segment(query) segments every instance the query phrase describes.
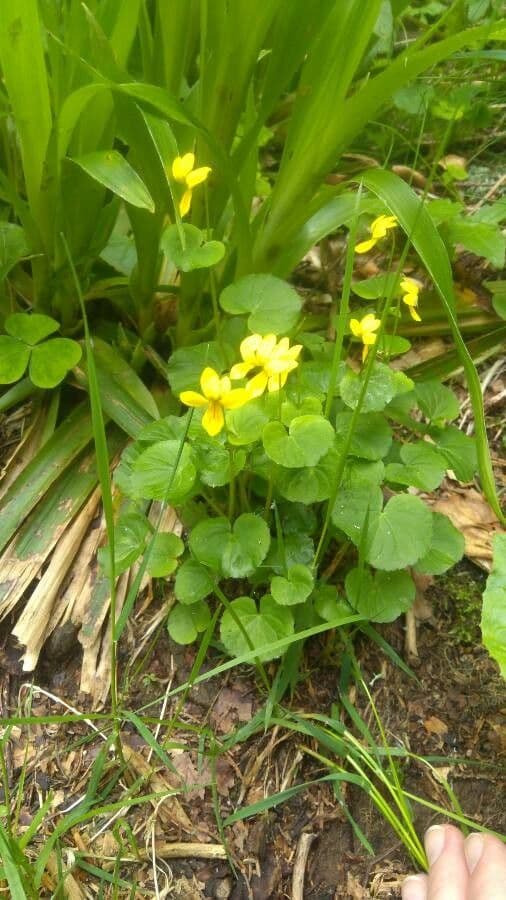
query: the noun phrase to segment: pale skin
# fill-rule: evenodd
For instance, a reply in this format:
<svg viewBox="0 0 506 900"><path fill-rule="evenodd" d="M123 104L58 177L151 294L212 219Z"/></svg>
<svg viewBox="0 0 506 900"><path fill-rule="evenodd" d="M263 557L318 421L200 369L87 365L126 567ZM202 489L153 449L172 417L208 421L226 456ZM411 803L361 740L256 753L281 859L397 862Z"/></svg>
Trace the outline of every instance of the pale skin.
<svg viewBox="0 0 506 900"><path fill-rule="evenodd" d="M425 846L429 863L429 874L409 876L404 882L402 889L402 900L506 900L506 846L500 839L488 834L472 833L466 839L457 828L451 825L437 825L429 829L425 836Z"/></svg>

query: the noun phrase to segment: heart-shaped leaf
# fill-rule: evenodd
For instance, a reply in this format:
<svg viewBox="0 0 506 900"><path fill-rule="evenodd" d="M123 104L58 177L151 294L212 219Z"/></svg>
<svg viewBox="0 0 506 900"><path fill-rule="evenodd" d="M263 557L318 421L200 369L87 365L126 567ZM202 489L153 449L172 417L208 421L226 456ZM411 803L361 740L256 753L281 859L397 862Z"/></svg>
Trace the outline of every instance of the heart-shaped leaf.
<svg viewBox="0 0 506 900"><path fill-rule="evenodd" d="M266 274L252 274L244 277L225 288L220 297L219 301L224 311L233 314L248 314L248 326L251 332L263 334L272 333L279 335L290 331L297 323L302 305L301 299L293 287L275 276Z"/></svg>
<svg viewBox="0 0 506 900"><path fill-rule="evenodd" d="M414 486L421 490L430 491L435 490L441 483L447 467L446 461L434 446L424 441L418 441L411 444L403 444L400 451L400 455L404 465L397 463L392 463L386 466L385 476L388 481L404 485Z"/></svg>
<svg viewBox="0 0 506 900"><path fill-rule="evenodd" d="M201 601L190 606L178 604L174 606L169 615L167 623L168 631L172 639L179 644L186 645L195 641L199 633L205 630L211 620L211 616L209 608L205 602Z"/></svg>
<svg viewBox="0 0 506 900"><path fill-rule="evenodd" d="M175 595L180 602L186 605L190 605L206 598L214 589L214 582L208 570L202 565L194 559L187 559L180 567L176 576L174 588Z"/></svg>
<svg viewBox="0 0 506 900"><path fill-rule="evenodd" d="M289 568L287 573L287 577L278 576L274 576L271 581L271 593L276 603L285 606L296 605L304 602L309 596L313 589L313 576L311 570L306 566L300 564L296 564Z"/></svg>
<svg viewBox="0 0 506 900"><path fill-rule="evenodd" d="M415 389L417 404L427 418L437 424L455 419L459 414L459 404L456 396L449 388L434 379L424 382L417 383Z"/></svg>
<svg viewBox="0 0 506 900"><path fill-rule="evenodd" d="M173 504L181 503L191 491L196 477L196 470L191 457L191 451L188 445L184 445L181 453L181 442L177 440L169 440L156 443L143 452L133 462L132 473L130 483L134 496L141 497L145 499L165 500Z"/></svg>
<svg viewBox="0 0 506 900"><path fill-rule="evenodd" d="M270 536L269 529L265 521L258 516L250 513L244 513L234 523L232 531L228 536L222 554L222 571L225 576L235 578L241 578L252 574L265 559L270 545Z"/></svg>
<svg viewBox="0 0 506 900"><path fill-rule="evenodd" d="M30 348L24 343L16 338L6 335L0 335L0 384L10 384L19 380L23 375L27 367L30 356Z"/></svg>
<svg viewBox="0 0 506 900"><path fill-rule="evenodd" d="M224 516L215 518L208 518L198 523L192 530L189 537L189 547L198 562L204 564L218 573L221 569L221 563L224 545L230 534L230 523Z"/></svg>
<svg viewBox="0 0 506 900"><path fill-rule="evenodd" d="M59 329L60 325L54 318L42 314L14 313L5 319L5 329L7 333L31 346L35 345Z"/></svg>
<svg viewBox="0 0 506 900"><path fill-rule="evenodd" d="M416 591L414 582L406 571L377 572L374 576L369 570L360 570L356 568L350 571L346 577L345 584L348 599L354 609L370 621L379 622L392 622L403 612L407 611L413 604Z"/></svg>
<svg viewBox="0 0 506 900"><path fill-rule="evenodd" d="M367 560L376 568L389 571L415 564L429 551L432 535L432 513L420 498L405 493L391 498L369 531L368 538Z"/></svg>
<svg viewBox="0 0 506 900"><path fill-rule="evenodd" d="M356 546L360 545L365 524L367 519L367 530L369 535L375 530L383 503L383 494L378 486L367 484L358 484L350 488L344 485L338 490L331 516L333 524L347 535Z"/></svg>
<svg viewBox="0 0 506 900"><path fill-rule="evenodd" d="M153 577L165 577L172 573L177 567L177 558L184 552L184 544L180 537L172 533L166 533L160 532L154 536L147 567L147 573Z"/></svg>
<svg viewBox="0 0 506 900"><path fill-rule="evenodd" d="M465 542L463 534L455 527L447 516L437 512L432 512L433 526L431 544L427 553L416 563L415 570L421 573L438 575L445 572L459 561L464 554Z"/></svg>
<svg viewBox="0 0 506 900"><path fill-rule="evenodd" d="M331 447L334 437L334 431L329 421L322 416L314 415L304 415L293 418L289 426L288 432L281 422L270 422L265 426L262 437L264 448L269 457L282 466L289 468L298 468L315 466Z"/></svg>
<svg viewBox="0 0 506 900"><path fill-rule="evenodd" d="M259 650L259 659L265 661L281 654L261 652L261 648L265 646L292 634L294 630L293 616L289 608L279 606L269 594L261 598L259 610L251 597L241 597L233 601L223 615L220 628L221 639L230 656L236 657L248 652L252 647Z"/></svg>
<svg viewBox="0 0 506 900"><path fill-rule="evenodd" d="M314 593L314 607L315 611L319 617L326 621L336 621L341 615L344 619L353 613L348 603L341 597L333 586L328 584L319 584Z"/></svg>
<svg viewBox="0 0 506 900"><path fill-rule="evenodd" d="M360 414L356 420L349 451L351 455L370 460L378 460L384 457L389 451L392 441L392 432L384 416L379 413L370 413ZM336 431L338 446L343 446L349 431L353 415L351 411L342 411L336 415Z"/></svg>
<svg viewBox="0 0 506 900"><path fill-rule="evenodd" d="M363 413L383 410L388 403L396 396L412 389L414 383L404 373L391 370L386 364L376 362L371 373L364 396L361 409ZM348 407L355 409L359 401L362 390L364 378L364 371L357 373L349 369L342 379L339 386L342 399Z"/></svg>
<svg viewBox="0 0 506 900"><path fill-rule="evenodd" d="M182 246L178 225L169 225L163 233L161 245L163 251L171 262L179 269L185 273L199 268L208 268L220 262L225 253L225 245L220 241L212 240L207 242L201 230L189 223L182 226L186 245Z"/></svg>
<svg viewBox="0 0 506 900"><path fill-rule="evenodd" d="M336 466L338 462L338 453L332 448L319 462L316 466L297 469L277 468L275 475L275 484L281 495L287 500L309 505L316 502L320 502L329 498L332 492Z"/></svg>
<svg viewBox="0 0 506 900"><path fill-rule="evenodd" d="M31 380L37 387L49 389L54 387L62 381L70 370L80 361L82 354L82 348L76 341L66 338L54 338L34 347L31 354L29 372Z"/></svg>

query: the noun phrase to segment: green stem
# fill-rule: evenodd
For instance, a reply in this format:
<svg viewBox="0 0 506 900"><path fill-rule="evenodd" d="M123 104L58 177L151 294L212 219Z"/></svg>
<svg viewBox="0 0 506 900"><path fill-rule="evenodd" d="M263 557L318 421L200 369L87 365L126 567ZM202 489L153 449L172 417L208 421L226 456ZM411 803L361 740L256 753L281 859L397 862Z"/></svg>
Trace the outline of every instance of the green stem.
<svg viewBox="0 0 506 900"><path fill-rule="evenodd" d="M231 448L228 449L229 459L229 474L230 478L229 485L229 492L228 515L229 520L232 521L235 513L235 498L236 494L235 487L235 476L234 467L233 452Z"/></svg>

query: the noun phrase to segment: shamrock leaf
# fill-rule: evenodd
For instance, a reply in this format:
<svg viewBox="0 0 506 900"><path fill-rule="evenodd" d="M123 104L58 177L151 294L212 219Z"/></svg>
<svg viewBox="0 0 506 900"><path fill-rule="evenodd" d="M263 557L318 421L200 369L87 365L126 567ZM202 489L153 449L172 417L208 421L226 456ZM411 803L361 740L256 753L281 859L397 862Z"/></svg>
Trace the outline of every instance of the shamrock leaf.
<svg viewBox="0 0 506 900"><path fill-rule="evenodd" d="M23 375L27 367L30 358L31 350L26 344L16 338L6 335L0 335L0 384L10 384L19 380Z"/></svg>
<svg viewBox="0 0 506 900"><path fill-rule="evenodd" d="M70 370L80 361L82 354L82 348L76 341L66 338L54 338L34 347L31 354L29 369L29 374L32 381L37 387L49 389L54 387L62 381Z"/></svg>
<svg viewBox="0 0 506 900"><path fill-rule="evenodd" d="M5 331L10 335L18 339L31 346L33 346L59 329L60 325L55 319L46 315L34 313L30 314L24 313L14 313L7 317L5 321Z"/></svg>

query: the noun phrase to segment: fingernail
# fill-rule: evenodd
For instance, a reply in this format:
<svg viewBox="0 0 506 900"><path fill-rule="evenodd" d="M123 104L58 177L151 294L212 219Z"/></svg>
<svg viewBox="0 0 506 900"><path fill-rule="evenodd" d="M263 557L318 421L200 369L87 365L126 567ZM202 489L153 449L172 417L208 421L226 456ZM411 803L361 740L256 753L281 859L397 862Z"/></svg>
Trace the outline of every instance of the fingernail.
<svg viewBox="0 0 506 900"><path fill-rule="evenodd" d="M478 833L471 833L467 838L464 844L464 850L469 872L471 874L478 863L482 855L484 847L484 839L482 834Z"/></svg>
<svg viewBox="0 0 506 900"><path fill-rule="evenodd" d="M430 826L425 835L425 847L429 864L432 865L437 861L443 849L445 842L445 830L441 825Z"/></svg>
<svg viewBox="0 0 506 900"><path fill-rule="evenodd" d="M402 900L426 900L427 892L427 880L425 875L413 875L406 878L403 883L401 892L402 896Z"/></svg>

